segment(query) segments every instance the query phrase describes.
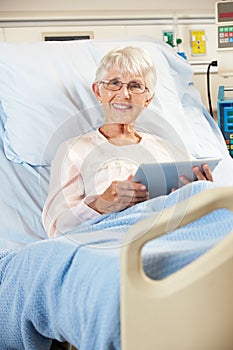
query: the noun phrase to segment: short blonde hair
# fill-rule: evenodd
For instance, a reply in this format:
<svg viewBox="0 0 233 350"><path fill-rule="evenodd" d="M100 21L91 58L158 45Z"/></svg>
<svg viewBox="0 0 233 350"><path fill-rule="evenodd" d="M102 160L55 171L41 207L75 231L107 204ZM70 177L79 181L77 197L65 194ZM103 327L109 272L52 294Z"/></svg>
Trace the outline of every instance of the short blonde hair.
<svg viewBox="0 0 233 350"><path fill-rule="evenodd" d="M153 96L155 92L156 78L156 71L150 55L145 51L138 47L128 46L126 47L113 49L104 56L97 67L95 81L99 82L103 80L108 71L113 68L119 71L124 74L131 74L137 76L142 76L149 91L149 97Z"/></svg>

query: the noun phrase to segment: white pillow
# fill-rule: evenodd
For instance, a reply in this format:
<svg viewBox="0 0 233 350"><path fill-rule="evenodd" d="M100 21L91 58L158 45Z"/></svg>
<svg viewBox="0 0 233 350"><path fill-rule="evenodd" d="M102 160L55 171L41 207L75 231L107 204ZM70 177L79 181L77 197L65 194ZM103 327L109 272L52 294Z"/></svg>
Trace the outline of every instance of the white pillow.
<svg viewBox="0 0 233 350"><path fill-rule="evenodd" d="M49 165L60 143L70 138L95 128L101 123L103 118L91 89L91 85L94 80L96 67L103 55L112 48L131 45L140 47L149 51L156 66L158 79L155 99L152 106L157 114L165 118L176 131L185 143L189 142L192 131L187 123L181 100L193 73L189 64L170 49L168 45L159 42L140 40L116 41L110 42L91 40L63 42L9 43L0 43L0 98L2 106L7 117L5 124L4 145L6 156L11 160L19 163L24 162L34 165ZM141 122L143 126L143 118Z"/></svg>

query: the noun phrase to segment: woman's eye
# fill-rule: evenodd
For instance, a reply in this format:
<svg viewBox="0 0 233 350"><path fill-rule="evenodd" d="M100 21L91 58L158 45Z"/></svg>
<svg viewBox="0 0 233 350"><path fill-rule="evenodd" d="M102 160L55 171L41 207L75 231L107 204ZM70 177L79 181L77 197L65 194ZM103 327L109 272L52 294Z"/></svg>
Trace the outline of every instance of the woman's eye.
<svg viewBox="0 0 233 350"><path fill-rule="evenodd" d="M108 83L111 85L118 86L122 83L118 80L113 80Z"/></svg>
<svg viewBox="0 0 233 350"><path fill-rule="evenodd" d="M129 84L129 87L133 89L139 89L140 91L141 87L141 84L134 82L133 82Z"/></svg>

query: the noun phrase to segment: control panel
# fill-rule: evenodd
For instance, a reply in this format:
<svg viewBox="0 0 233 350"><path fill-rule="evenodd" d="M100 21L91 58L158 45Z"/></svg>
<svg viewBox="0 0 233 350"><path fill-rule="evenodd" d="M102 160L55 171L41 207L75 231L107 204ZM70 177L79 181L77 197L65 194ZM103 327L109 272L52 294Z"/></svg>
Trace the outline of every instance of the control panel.
<svg viewBox="0 0 233 350"><path fill-rule="evenodd" d="M226 94L233 93L233 87L229 87L219 86L218 97L218 124L223 134L226 144L227 147L231 156L233 157L233 97L232 99Z"/></svg>
<svg viewBox="0 0 233 350"><path fill-rule="evenodd" d="M220 1L222 2L217 2L216 7L216 11L217 11L216 15L217 27L217 46L219 50L222 50L233 49L233 1Z"/></svg>

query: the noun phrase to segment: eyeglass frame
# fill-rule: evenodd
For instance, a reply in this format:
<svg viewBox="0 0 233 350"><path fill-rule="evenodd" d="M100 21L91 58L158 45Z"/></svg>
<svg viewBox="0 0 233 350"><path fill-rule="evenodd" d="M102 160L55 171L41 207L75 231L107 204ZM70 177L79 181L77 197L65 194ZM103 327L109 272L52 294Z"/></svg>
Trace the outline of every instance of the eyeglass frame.
<svg viewBox="0 0 233 350"><path fill-rule="evenodd" d="M125 85L126 85L127 89L128 92L135 95L140 95L146 92L150 92L149 91L148 87L143 84L139 83L137 83L144 87L144 91L142 92L140 92L136 93L131 91L129 87L129 84L134 82L135 81L131 81L127 83L125 83L118 79L111 79L109 80L103 80L98 82L99 84L106 84L110 82L115 80L119 82L120 84L121 82L121 86L117 89L113 90L115 89L110 89L108 88L104 85L104 88L110 91L117 91L121 90L122 86Z"/></svg>

